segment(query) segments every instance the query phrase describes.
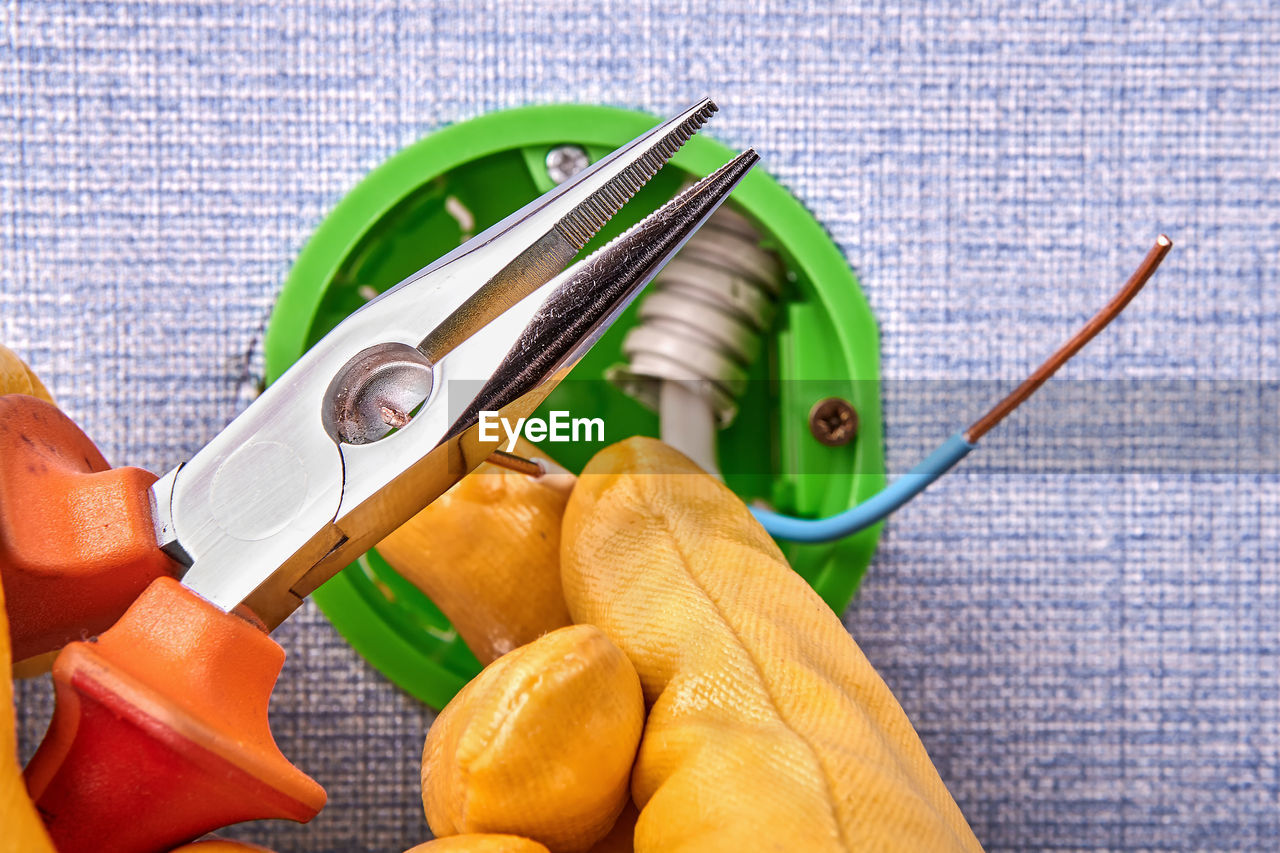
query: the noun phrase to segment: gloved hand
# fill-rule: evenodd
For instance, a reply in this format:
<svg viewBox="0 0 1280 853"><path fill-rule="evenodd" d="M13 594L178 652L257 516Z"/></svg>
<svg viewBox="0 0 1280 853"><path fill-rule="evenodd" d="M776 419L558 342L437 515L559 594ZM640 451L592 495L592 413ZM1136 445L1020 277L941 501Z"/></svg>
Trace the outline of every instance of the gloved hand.
<svg viewBox="0 0 1280 853"><path fill-rule="evenodd" d="M586 627L557 630L497 660L446 708L429 735L422 774L428 818L436 834L460 833L413 849L419 851L632 850L667 849L980 849L898 705L829 609L784 563L780 553L733 495L678 454L652 440L636 439L608 449L590 464L564 513L561 559L567 612ZM554 588L554 553L520 546L543 537L558 518L560 503L539 499L530 514L524 485L462 504L468 511L494 500L533 522L497 528L506 559L481 561L473 576L465 548L445 565L471 582L460 600L475 608L479 637L524 638L563 623L563 610L538 603L514 632L484 626L519 611L506 598L486 600L483 589L511 588L512 566L522 559L545 593ZM0 696L0 850L52 851L16 764L11 694ZM0 393L49 394L17 357L0 346ZM7 628L0 607L0 692L9 690ZM472 527L456 509L438 520L466 536ZM650 709L637 755L636 741L646 706Z"/></svg>
<svg viewBox="0 0 1280 853"><path fill-rule="evenodd" d="M980 845L941 781L904 713L834 614L786 564L779 550L733 493L679 454L652 439L632 439L603 451L586 468L568 503L562 529L561 568L565 600L575 622L596 626L636 669L648 712L629 787L640 814L634 832L634 850L981 850ZM437 835L484 832L527 836L553 849L588 849L598 832L590 830L617 807L600 796L592 820L565 805L574 792L599 794L604 784L578 768L581 756L607 742L624 762L631 758L632 740L617 733L626 709L598 678L537 677L516 656L551 664L559 630L492 664L444 710L428 734L423 767L424 800L429 824ZM580 710L607 700L618 705L615 714L589 720ZM445 846L423 845L418 851L482 849L458 834ZM501 696L476 714L472 687L486 696Z"/></svg>

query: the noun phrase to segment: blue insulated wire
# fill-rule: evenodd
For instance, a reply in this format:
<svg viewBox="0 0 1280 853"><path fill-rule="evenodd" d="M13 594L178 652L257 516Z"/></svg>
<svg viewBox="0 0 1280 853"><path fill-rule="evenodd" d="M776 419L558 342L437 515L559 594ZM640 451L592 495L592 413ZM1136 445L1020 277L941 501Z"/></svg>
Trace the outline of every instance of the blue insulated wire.
<svg viewBox="0 0 1280 853"><path fill-rule="evenodd" d="M912 470L866 501L840 514L824 519L800 519L761 509L751 509L756 517L774 538L807 543L828 542L860 531L878 522L923 491L973 449L980 438L1028 398L1064 364L1121 313L1148 281L1173 245L1168 237L1161 234L1138 268L1121 289L1080 331L1056 351L1022 383L965 431L954 434Z"/></svg>
<svg viewBox="0 0 1280 853"><path fill-rule="evenodd" d="M867 500L837 515L821 519L803 519L785 515L761 508L752 508L752 512L768 532L775 538L806 543L822 543L842 538L874 525L919 494L968 454L977 445L966 440L963 432L957 432L947 439L910 471Z"/></svg>

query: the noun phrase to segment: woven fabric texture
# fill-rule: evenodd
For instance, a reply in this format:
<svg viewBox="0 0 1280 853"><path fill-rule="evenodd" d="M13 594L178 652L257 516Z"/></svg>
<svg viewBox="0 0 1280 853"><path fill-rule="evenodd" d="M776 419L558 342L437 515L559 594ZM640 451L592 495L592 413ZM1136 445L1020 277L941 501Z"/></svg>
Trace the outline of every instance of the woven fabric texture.
<svg viewBox="0 0 1280 853"><path fill-rule="evenodd" d="M1065 372L1071 378L1280 380L1280 7L1267 3L818 3L460 3L138 0L131 2L4 3L0 17L0 340L25 356L112 462L165 470L206 442L241 408L269 309L297 251L326 212L374 165L437 127L503 107L550 101L604 103L668 113L705 93L722 104L709 132L734 146L756 145L766 166L818 216L858 272L881 327L890 466L904 469L962 422L921 420L915 381L1019 377L1109 295L1163 229L1177 246L1148 292ZM981 451L892 520L847 625L897 693L972 826L989 849L1274 849L1280 826L1280 481L1270 470L1012 471ZM331 805L308 827L266 822L232 831L281 851L399 851L428 837L418 794L418 754L432 714L366 667L309 604L277 633L290 656L273 701L273 728L284 752L328 788ZM18 688L23 750L33 749L50 710L47 679ZM993 451L1016 449L1018 423L986 440Z"/></svg>

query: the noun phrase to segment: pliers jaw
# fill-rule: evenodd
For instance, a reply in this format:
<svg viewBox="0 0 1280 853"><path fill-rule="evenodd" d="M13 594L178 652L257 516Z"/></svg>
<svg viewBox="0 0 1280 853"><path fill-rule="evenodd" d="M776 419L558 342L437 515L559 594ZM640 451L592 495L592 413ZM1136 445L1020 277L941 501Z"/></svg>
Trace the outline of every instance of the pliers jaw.
<svg viewBox="0 0 1280 853"><path fill-rule="evenodd" d="M500 411L538 393L536 403L519 407L532 411L589 350L642 290L721 204L759 159L753 149L736 156L713 174L693 184L604 247L563 272L540 290L547 292L487 381L450 428L449 438L475 427L480 411ZM510 319L503 318L511 327L497 330L495 343L509 338L524 315L517 310ZM488 346L489 328L477 335L479 346Z"/></svg>
<svg viewBox="0 0 1280 853"><path fill-rule="evenodd" d="M683 192L608 245L565 270L582 247L714 112L715 105L705 100L633 141L367 304L333 330L189 462L166 475L152 489L161 546L187 566L184 583L225 611L246 603L270 628L284 620L315 588L457 482L494 448L477 440L476 421L481 410L523 415L533 411L646 284L721 203L758 159L750 150Z"/></svg>

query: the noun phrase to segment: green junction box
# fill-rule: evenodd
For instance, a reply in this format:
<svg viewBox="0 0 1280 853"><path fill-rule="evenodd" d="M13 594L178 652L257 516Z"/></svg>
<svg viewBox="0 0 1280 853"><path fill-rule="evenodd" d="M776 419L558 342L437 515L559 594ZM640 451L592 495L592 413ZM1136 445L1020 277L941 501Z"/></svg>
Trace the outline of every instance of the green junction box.
<svg viewBox="0 0 1280 853"><path fill-rule="evenodd" d="M767 174L761 165L745 178L730 199L737 210L748 217L786 266L788 279L764 353L754 364L734 423L719 434L719 453L727 484L747 502L760 501L789 514L816 517L834 515L877 493L885 484L879 392L878 336L872 312L840 251L820 225L793 196ZM555 186L547 170L547 153L564 144L579 145L593 162L659 123L647 114L599 106L551 105L506 110L445 128L400 152L372 172L343 199L307 243L289 275L269 323L265 340L267 379L273 382L302 354L374 293L385 290ZM440 709L482 667L428 597L398 575L373 549L315 592L313 597L335 627L377 670L426 703ZM602 380L608 367L625 362L621 346L643 293L539 409L541 417L553 409L604 418L605 442L558 443L550 453L565 467L577 472L602 447L634 434L658 435L658 416ZM780 543L791 564L838 613L848 606L876 547L880 524L838 542L814 545ZM588 254L668 200L689 178L707 176L737 153L698 133L583 250ZM809 432L809 413L816 400L841 397L853 404L860 423L855 441L841 447L822 446ZM732 459L760 460L750 465L725 464Z"/></svg>

